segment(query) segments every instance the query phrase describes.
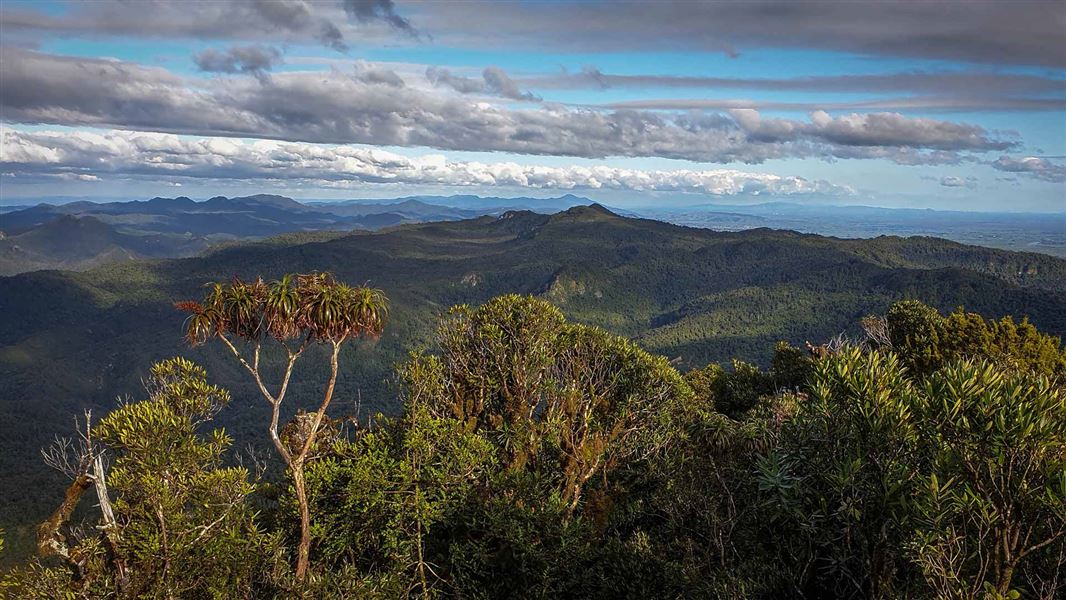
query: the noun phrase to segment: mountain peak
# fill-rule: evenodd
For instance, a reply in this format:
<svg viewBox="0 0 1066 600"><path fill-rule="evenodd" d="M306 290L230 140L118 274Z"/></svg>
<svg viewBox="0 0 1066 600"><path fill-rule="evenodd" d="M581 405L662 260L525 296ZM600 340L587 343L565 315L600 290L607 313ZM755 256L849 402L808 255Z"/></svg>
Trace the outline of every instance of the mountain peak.
<svg viewBox="0 0 1066 600"><path fill-rule="evenodd" d="M288 197L270 194L257 194L255 195L237 197L215 196L206 201L203 205L215 207L242 207L261 206L303 211L310 210L307 206Z"/></svg>
<svg viewBox="0 0 1066 600"><path fill-rule="evenodd" d="M597 220L607 218L620 218L619 215L613 212L602 205L594 202L593 204L574 206L557 214L559 215L574 219L589 220Z"/></svg>

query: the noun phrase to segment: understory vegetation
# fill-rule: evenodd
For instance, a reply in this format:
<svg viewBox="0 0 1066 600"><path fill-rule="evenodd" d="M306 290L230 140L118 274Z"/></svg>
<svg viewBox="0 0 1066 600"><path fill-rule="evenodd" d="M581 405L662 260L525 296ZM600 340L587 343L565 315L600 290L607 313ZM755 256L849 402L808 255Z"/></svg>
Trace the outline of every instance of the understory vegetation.
<svg viewBox="0 0 1066 600"><path fill-rule="evenodd" d="M553 304L533 296L501 295L478 306L458 305L441 316L433 347L410 355L395 368L403 411L395 416L328 415L344 343L388 331L387 301L379 291L341 284L325 273L213 286L203 301L183 303L191 342L222 345L256 385L274 419L262 436L273 455L238 451L212 420L231 400L200 366L180 357L155 364L142 400L126 402L100 419L88 414L71 437L46 452L46 462L70 478L51 518L39 526L37 556L3 575L0 590L16 598L987 598L1062 598L1066 588L1066 355L1060 340L1008 317L994 322L961 309L946 316L918 301L901 301L861 322L862 335L799 348L780 342L768 370L740 361L681 372L673 363L599 327L569 322ZM322 375L324 394L287 424L277 421L294 364L308 347L325 345L333 367ZM288 370L261 372L259 354L279 357Z"/></svg>

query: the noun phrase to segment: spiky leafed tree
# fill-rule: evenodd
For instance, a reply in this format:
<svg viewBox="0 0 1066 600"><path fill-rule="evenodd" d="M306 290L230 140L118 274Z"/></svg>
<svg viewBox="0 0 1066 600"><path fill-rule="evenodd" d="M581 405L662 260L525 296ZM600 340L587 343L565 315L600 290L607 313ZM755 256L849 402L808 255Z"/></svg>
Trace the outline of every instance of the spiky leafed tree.
<svg viewBox="0 0 1066 600"><path fill-rule="evenodd" d="M366 287L354 287L338 282L331 273L289 274L269 284L259 278L250 284L235 278L230 284L208 283L209 291L201 302L179 302L176 307L192 314L187 323L186 339L194 345L213 339L221 341L251 375L272 411L268 432L272 443L290 471L300 511L300 538L297 555L296 578L302 582L308 570L310 542L310 521L304 474L304 466L313 447L333 395L338 373L338 357L343 344L358 337L380 335L387 319L388 303L382 291ZM315 412L294 422L294 432L283 440L279 433L279 416L295 364L307 348L316 342L331 346L330 373L322 401ZM272 392L259 367L263 343L276 343L287 357L280 382Z"/></svg>

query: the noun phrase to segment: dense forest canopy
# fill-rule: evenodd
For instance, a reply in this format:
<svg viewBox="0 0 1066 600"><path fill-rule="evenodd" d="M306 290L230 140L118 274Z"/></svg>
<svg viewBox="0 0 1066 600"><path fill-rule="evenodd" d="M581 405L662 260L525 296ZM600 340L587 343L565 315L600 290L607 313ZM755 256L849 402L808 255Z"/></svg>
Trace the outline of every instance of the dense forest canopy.
<svg viewBox="0 0 1066 600"><path fill-rule="evenodd" d="M961 310L945 315L918 301L897 302L884 314L864 317L858 334L803 349L779 342L767 369L741 361L680 371L668 360L599 327L571 322L549 301L509 294L477 306L459 305L440 315L433 345L396 365L402 411L393 416L324 415L337 372L307 374L328 379L327 400L317 413L299 413L276 434L280 458L235 452L231 437L212 421L230 409L230 395L193 362L179 357L156 363L141 395L100 417L90 416L46 457L68 477L67 494L54 497L55 513L38 528L38 556L10 570L0 585L14 597L247 597L457 597L974 598L1061 597L1066 585L1066 352L1060 340L1007 317L993 322ZM255 378L262 342L291 343L289 356L316 341L340 351L339 339L379 331L384 306L376 291L344 286L326 274L216 286L201 303L185 303L192 338L225 340ZM92 488L98 503L81 498Z"/></svg>

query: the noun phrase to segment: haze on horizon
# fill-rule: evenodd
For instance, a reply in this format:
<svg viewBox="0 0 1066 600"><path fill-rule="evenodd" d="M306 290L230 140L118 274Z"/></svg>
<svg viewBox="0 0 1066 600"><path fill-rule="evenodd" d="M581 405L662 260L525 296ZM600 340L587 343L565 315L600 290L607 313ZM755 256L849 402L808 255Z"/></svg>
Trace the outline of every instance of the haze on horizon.
<svg viewBox="0 0 1066 600"><path fill-rule="evenodd" d="M8 0L0 9L0 201L51 197L134 198L275 193L300 199L387 198L415 195L558 196L569 192L616 205L739 204L771 201L989 211L1064 212L1066 202L1066 3L1050 0L1010 2L507 2L394 2L387 0L180 2L77 2Z"/></svg>

